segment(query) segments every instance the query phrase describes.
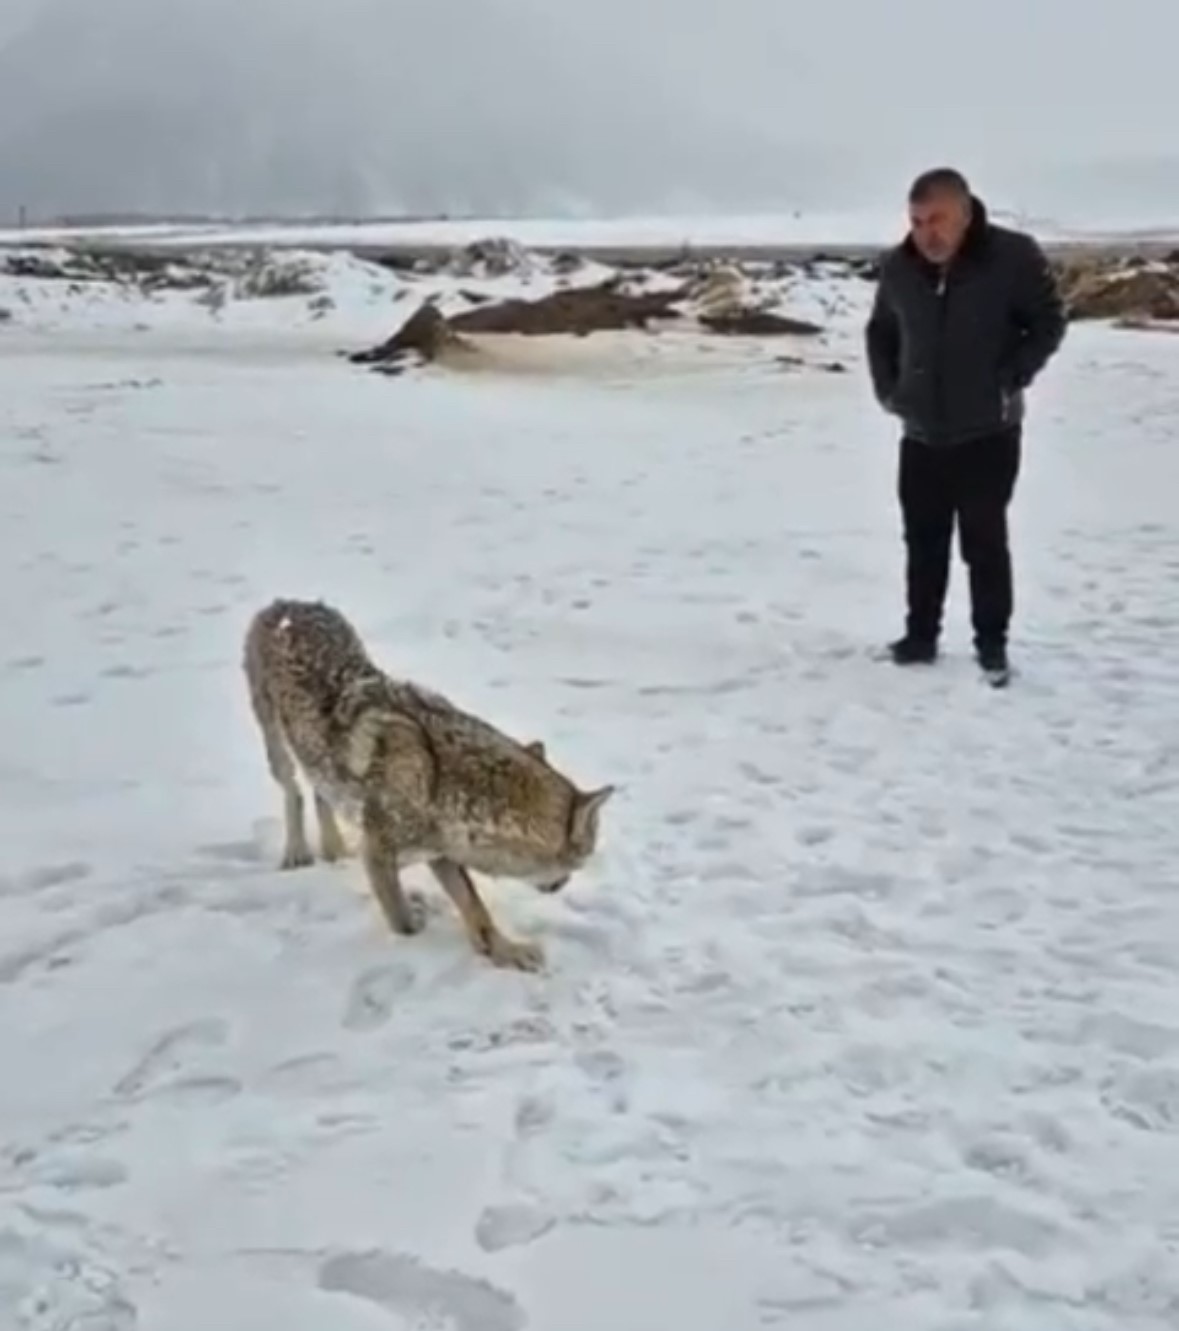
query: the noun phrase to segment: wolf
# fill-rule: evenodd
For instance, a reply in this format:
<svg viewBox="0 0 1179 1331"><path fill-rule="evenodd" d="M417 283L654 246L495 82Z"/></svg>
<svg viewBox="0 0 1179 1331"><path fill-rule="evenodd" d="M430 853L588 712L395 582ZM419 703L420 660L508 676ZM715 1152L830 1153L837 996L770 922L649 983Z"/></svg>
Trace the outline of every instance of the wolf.
<svg viewBox="0 0 1179 1331"><path fill-rule="evenodd" d="M341 612L325 602L279 598L254 614L244 635L243 666L270 773L283 792L285 835L282 869L312 864L297 767L313 792L323 860L335 861L347 854L337 815L358 827L366 878L390 928L399 935L416 935L426 924L422 898L402 887L399 869L424 862L459 911L472 948L498 966L536 972L544 966L544 950L536 943L513 940L501 932L477 891L470 873L527 881L546 894L560 890L597 850L600 813L617 787L582 790L552 765L541 741L521 742L428 688L389 676L371 658L357 630Z"/></svg>

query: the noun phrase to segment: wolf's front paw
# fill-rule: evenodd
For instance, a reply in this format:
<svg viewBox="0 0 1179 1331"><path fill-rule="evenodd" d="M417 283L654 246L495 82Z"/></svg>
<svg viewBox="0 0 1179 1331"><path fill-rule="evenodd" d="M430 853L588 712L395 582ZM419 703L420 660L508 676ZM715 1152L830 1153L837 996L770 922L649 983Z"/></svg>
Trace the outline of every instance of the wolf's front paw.
<svg viewBox="0 0 1179 1331"><path fill-rule="evenodd" d="M311 866L314 862L314 858L309 848L304 844L287 845L280 862L280 869L287 870Z"/></svg>
<svg viewBox="0 0 1179 1331"><path fill-rule="evenodd" d="M427 909L424 897L419 892L402 892L404 908L397 912L393 922L395 931L406 936L416 935L425 928L427 920Z"/></svg>
<svg viewBox="0 0 1179 1331"><path fill-rule="evenodd" d="M324 834L321 840L321 856L326 863L336 863L349 858L350 852L348 845L340 835Z"/></svg>
<svg viewBox="0 0 1179 1331"><path fill-rule="evenodd" d="M545 962L545 956L542 947L537 943L511 939L497 932L488 939L487 956L496 967L516 969L527 972L537 972L543 969Z"/></svg>

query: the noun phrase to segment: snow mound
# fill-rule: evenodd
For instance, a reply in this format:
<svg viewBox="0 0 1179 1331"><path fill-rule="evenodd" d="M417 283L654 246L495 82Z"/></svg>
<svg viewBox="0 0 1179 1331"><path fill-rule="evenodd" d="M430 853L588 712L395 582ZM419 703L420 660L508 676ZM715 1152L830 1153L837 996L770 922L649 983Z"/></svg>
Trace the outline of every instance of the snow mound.
<svg viewBox="0 0 1179 1331"><path fill-rule="evenodd" d="M294 250L200 251L179 255L55 247L0 249L0 305L22 326L44 332L66 328L147 328L214 321L225 326L271 324L293 328L319 322L332 312L362 317L367 311L386 310L404 294L405 280L386 267L344 252L326 253Z"/></svg>
<svg viewBox="0 0 1179 1331"><path fill-rule="evenodd" d="M1081 263L1064 267L1062 286L1071 314L1074 319L1179 321L1179 251L1172 257L1153 261L1131 260L1115 264Z"/></svg>
<svg viewBox="0 0 1179 1331"><path fill-rule="evenodd" d="M538 253L504 237L490 236L433 256L384 255L378 260L346 252L264 247L173 251L54 246L0 248L0 308L10 312L10 321L45 334L67 328L178 329L284 334L331 333L341 343L385 338L407 318L407 310L429 303L448 319L478 318L483 306L539 300L609 287L624 301L657 304L661 295L688 291L687 308L706 318L742 307L829 326L847 325L862 312L861 264L846 261L818 264L803 261L717 266L684 257L670 264L613 266L572 253Z"/></svg>

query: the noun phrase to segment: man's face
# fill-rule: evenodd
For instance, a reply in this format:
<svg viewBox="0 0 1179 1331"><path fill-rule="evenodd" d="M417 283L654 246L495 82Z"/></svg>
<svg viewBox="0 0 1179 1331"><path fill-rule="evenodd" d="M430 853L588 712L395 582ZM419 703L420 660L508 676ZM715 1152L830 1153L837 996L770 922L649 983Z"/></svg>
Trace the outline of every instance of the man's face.
<svg viewBox="0 0 1179 1331"><path fill-rule="evenodd" d="M948 190L937 192L922 202L910 204L909 213L912 238L919 252L932 263L945 264L954 257L964 240L971 218L970 200L956 191Z"/></svg>

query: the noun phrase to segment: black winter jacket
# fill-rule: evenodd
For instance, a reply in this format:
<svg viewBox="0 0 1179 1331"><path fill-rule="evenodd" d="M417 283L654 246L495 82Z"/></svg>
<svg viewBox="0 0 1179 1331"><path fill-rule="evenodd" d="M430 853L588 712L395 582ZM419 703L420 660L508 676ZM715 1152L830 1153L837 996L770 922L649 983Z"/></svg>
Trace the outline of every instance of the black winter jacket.
<svg viewBox="0 0 1179 1331"><path fill-rule="evenodd" d="M883 258L873 309L865 330L868 361L874 392L881 405L900 418L906 436L931 444L955 444L996 432L1023 420L1023 393L1059 348L1068 323L1054 276L1043 251L1030 235L990 223L983 202L974 198L972 222L960 252L944 270L925 261L908 237Z"/></svg>

